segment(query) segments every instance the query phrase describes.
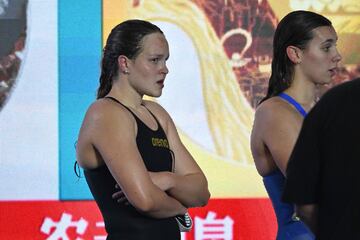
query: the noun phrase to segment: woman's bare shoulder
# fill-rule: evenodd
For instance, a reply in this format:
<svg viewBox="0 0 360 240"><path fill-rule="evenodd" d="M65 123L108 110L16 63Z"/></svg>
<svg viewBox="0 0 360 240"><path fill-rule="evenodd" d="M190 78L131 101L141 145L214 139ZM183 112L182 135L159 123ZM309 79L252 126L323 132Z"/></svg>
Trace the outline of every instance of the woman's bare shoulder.
<svg viewBox="0 0 360 240"><path fill-rule="evenodd" d="M158 103L154 101L148 100L144 100L143 103L158 119L163 121L167 121L170 117L169 113Z"/></svg>
<svg viewBox="0 0 360 240"><path fill-rule="evenodd" d="M129 111L126 108L119 104L109 99L103 98L95 101L90 105L87 111L86 115L90 115L88 116L96 119L109 117L125 115L125 116L129 115Z"/></svg>
<svg viewBox="0 0 360 240"><path fill-rule="evenodd" d="M93 102L89 107L86 112L84 120L84 124L94 125L97 126L105 124L105 125L112 126L119 124L124 125L133 124L135 121L133 117L129 111L124 107L117 103L109 99L103 99L99 99Z"/></svg>
<svg viewBox="0 0 360 240"><path fill-rule="evenodd" d="M272 97L259 105L256 109L255 114L255 120L258 121L271 122L272 120L276 121L293 120L299 118L298 114L291 105L286 102L285 101L278 97Z"/></svg>

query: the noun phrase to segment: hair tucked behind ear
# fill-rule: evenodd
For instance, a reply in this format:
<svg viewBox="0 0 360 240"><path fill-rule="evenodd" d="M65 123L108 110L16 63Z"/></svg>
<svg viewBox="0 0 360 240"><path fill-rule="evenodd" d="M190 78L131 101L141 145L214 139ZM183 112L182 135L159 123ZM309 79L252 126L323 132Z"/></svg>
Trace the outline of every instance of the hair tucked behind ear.
<svg viewBox="0 0 360 240"><path fill-rule="evenodd" d="M118 63L118 56L123 55L130 59L135 59L140 52L142 47L142 40L146 35L157 32L164 33L157 26L149 22L141 20L127 20L114 27L109 35L105 46L103 50L103 55L101 63L101 67L100 84L97 93L97 99L102 98L106 96L110 91L115 77L119 74Z"/></svg>
<svg viewBox="0 0 360 240"><path fill-rule="evenodd" d="M275 32L273 42L273 58L271 68L271 74L269 82L267 95L260 101L260 104L267 99L277 95L291 86L294 73L294 64L289 58L286 51L288 46L295 46L301 49L305 49L309 41L314 37L312 30L318 27L325 26L331 26L332 24L328 19L323 16L313 12L307 11L294 11L285 16L279 23Z"/></svg>

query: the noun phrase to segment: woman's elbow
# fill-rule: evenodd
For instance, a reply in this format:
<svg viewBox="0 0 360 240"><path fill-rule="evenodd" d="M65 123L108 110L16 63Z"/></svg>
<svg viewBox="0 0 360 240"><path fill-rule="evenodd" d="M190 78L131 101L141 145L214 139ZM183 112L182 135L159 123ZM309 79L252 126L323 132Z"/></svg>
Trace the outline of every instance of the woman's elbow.
<svg viewBox="0 0 360 240"><path fill-rule="evenodd" d="M201 206L206 206L211 196L208 186L208 183L206 178L204 176L205 180L204 182L205 182L203 186L204 186L203 189L204 189L203 192L201 200L202 200L201 203L200 207Z"/></svg>
<svg viewBox="0 0 360 240"><path fill-rule="evenodd" d="M203 195L199 202L199 206L202 207L207 205L209 200L211 196L211 195L208 189L207 189L205 193Z"/></svg>
<svg viewBox="0 0 360 240"><path fill-rule="evenodd" d="M199 193L196 199L195 206L191 206L194 207L202 207L207 205L209 200L211 196L210 192L208 188L208 184L206 179L205 179L202 184L201 188L200 188L198 193Z"/></svg>
<svg viewBox="0 0 360 240"><path fill-rule="evenodd" d="M130 200L130 204L134 207L139 211L145 213L152 212L156 208L156 204L152 197L148 196L143 196L145 197L140 197L131 201Z"/></svg>
<svg viewBox="0 0 360 240"><path fill-rule="evenodd" d="M207 205L210 198L210 192L207 190L206 190L195 199L190 203L186 204L188 208L193 207L203 207Z"/></svg>

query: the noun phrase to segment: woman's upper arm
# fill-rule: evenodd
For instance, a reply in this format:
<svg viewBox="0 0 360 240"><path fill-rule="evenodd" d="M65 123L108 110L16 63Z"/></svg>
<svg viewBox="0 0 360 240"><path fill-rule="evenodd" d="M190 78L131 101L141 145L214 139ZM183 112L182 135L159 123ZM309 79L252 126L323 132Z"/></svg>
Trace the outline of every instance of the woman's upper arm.
<svg viewBox="0 0 360 240"><path fill-rule="evenodd" d="M184 175L196 173L202 173L202 171L192 156L183 144L180 138L174 123L172 119L169 117L167 125L167 135L170 147L174 153L175 157L175 172L180 175Z"/></svg>
<svg viewBox="0 0 360 240"><path fill-rule="evenodd" d="M290 155L296 142L302 123L301 119L292 112L285 108L281 108L266 109L258 114L256 117L261 119L262 125L262 132L264 144L266 145L270 152L273 159L278 167L285 176L286 172L286 169Z"/></svg>
<svg viewBox="0 0 360 240"><path fill-rule="evenodd" d="M152 186L151 181L136 145L135 123L130 114L121 108L112 106L108 103L94 108L92 114L89 118L88 124L91 126L92 134L91 142L95 148L100 154L116 181L121 187L130 203L136 207L145 204L149 194L149 190Z"/></svg>
<svg viewBox="0 0 360 240"><path fill-rule="evenodd" d="M180 138L175 125L169 114L159 105L155 103L149 103L154 111L156 116L159 116L159 120L167 136L170 148L174 152L175 158L175 173L181 175L185 175L190 174L199 173L203 174L202 171L192 156L183 144Z"/></svg>

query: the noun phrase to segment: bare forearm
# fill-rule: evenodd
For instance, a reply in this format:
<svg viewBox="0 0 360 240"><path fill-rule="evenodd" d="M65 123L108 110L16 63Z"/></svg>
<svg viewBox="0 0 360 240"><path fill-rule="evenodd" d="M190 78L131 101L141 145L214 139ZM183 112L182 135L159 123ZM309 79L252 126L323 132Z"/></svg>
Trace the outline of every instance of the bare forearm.
<svg viewBox="0 0 360 240"><path fill-rule="evenodd" d="M184 214L187 210L188 209L179 202L179 201L172 197L168 195L159 189L157 191L152 194L151 198L146 202L146 206L139 206L137 209L144 214L155 218L163 218L172 217L177 215Z"/></svg>
<svg viewBox="0 0 360 240"><path fill-rule="evenodd" d="M203 206L207 204L209 197L210 199L210 194L208 190L208 185L206 180L200 172L195 174L190 174L182 176L174 174L172 174L174 185L167 191L171 197L172 196L182 203L185 207L194 207Z"/></svg>

